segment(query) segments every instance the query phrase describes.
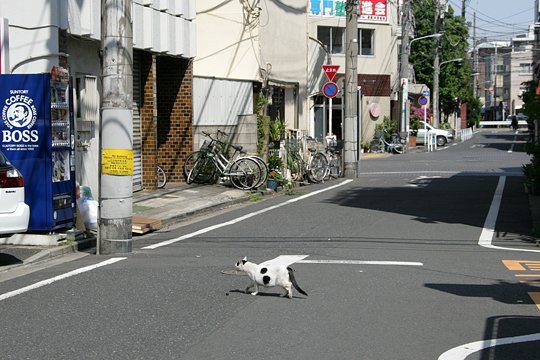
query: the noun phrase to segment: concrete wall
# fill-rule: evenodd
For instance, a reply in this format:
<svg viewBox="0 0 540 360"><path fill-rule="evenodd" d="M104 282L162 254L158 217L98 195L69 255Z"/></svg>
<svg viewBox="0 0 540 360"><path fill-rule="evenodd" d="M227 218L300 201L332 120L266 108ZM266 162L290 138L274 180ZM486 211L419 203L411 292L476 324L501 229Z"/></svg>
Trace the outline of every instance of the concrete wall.
<svg viewBox="0 0 540 360"><path fill-rule="evenodd" d="M257 10L242 6L242 2L235 1L209 0L196 0L197 17L195 21L198 33L197 44L197 56L194 61L194 76L214 77L224 79L234 79L260 81L259 67L261 63L259 47L259 20L256 16ZM248 23L244 22L247 13Z"/></svg>

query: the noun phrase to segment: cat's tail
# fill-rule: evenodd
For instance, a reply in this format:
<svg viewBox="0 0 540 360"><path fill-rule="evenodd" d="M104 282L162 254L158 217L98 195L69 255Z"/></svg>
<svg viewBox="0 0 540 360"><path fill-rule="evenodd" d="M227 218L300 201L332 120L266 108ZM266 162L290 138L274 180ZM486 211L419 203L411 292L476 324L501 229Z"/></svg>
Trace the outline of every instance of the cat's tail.
<svg viewBox="0 0 540 360"><path fill-rule="evenodd" d="M289 274L289 278L292 284L297 291L302 294L306 296L308 296L308 295L305 291L301 289L296 281L296 280L293 273L293 269L289 267L287 267L288 272Z"/></svg>

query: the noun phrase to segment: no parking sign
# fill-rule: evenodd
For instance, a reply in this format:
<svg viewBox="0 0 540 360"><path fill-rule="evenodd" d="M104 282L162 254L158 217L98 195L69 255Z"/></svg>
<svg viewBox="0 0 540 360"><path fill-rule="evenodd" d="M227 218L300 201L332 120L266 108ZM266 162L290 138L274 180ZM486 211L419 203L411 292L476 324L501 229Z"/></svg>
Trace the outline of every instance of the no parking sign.
<svg viewBox="0 0 540 360"><path fill-rule="evenodd" d="M339 90L338 85L335 83L330 81L325 84L324 85L322 89L323 94L327 97L329 98L333 98L334 97L338 94Z"/></svg>

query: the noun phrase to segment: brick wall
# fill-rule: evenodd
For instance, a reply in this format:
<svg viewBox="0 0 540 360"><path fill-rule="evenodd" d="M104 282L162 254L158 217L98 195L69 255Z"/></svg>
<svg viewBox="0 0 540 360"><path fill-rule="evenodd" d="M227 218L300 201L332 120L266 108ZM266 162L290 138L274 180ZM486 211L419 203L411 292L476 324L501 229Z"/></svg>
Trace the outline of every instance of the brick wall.
<svg viewBox="0 0 540 360"><path fill-rule="evenodd" d="M191 60L169 57L156 57L156 64L156 98L157 120L156 128L157 132L157 154L158 162L165 171L169 182L184 182L182 170L185 158L192 152L193 145L192 138L192 105L193 65Z"/></svg>
<svg viewBox="0 0 540 360"><path fill-rule="evenodd" d="M155 65L152 54L140 51L134 56L140 56L141 86L142 91L141 98L141 106L140 110L142 139L142 167L143 171L142 178L142 182L143 188L156 189L156 172L157 144L155 100L155 81L154 77L155 71Z"/></svg>

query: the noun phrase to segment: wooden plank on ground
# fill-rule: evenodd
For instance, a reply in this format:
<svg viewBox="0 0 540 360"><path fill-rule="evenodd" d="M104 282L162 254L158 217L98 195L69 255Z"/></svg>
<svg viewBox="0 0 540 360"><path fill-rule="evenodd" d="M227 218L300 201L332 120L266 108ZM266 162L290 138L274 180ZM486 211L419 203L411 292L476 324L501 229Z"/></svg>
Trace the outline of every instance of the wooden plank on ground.
<svg viewBox="0 0 540 360"><path fill-rule="evenodd" d="M132 232L138 234L143 234L148 232L154 230L161 228L161 221L158 219L146 217L138 215L133 215L132 220Z"/></svg>

